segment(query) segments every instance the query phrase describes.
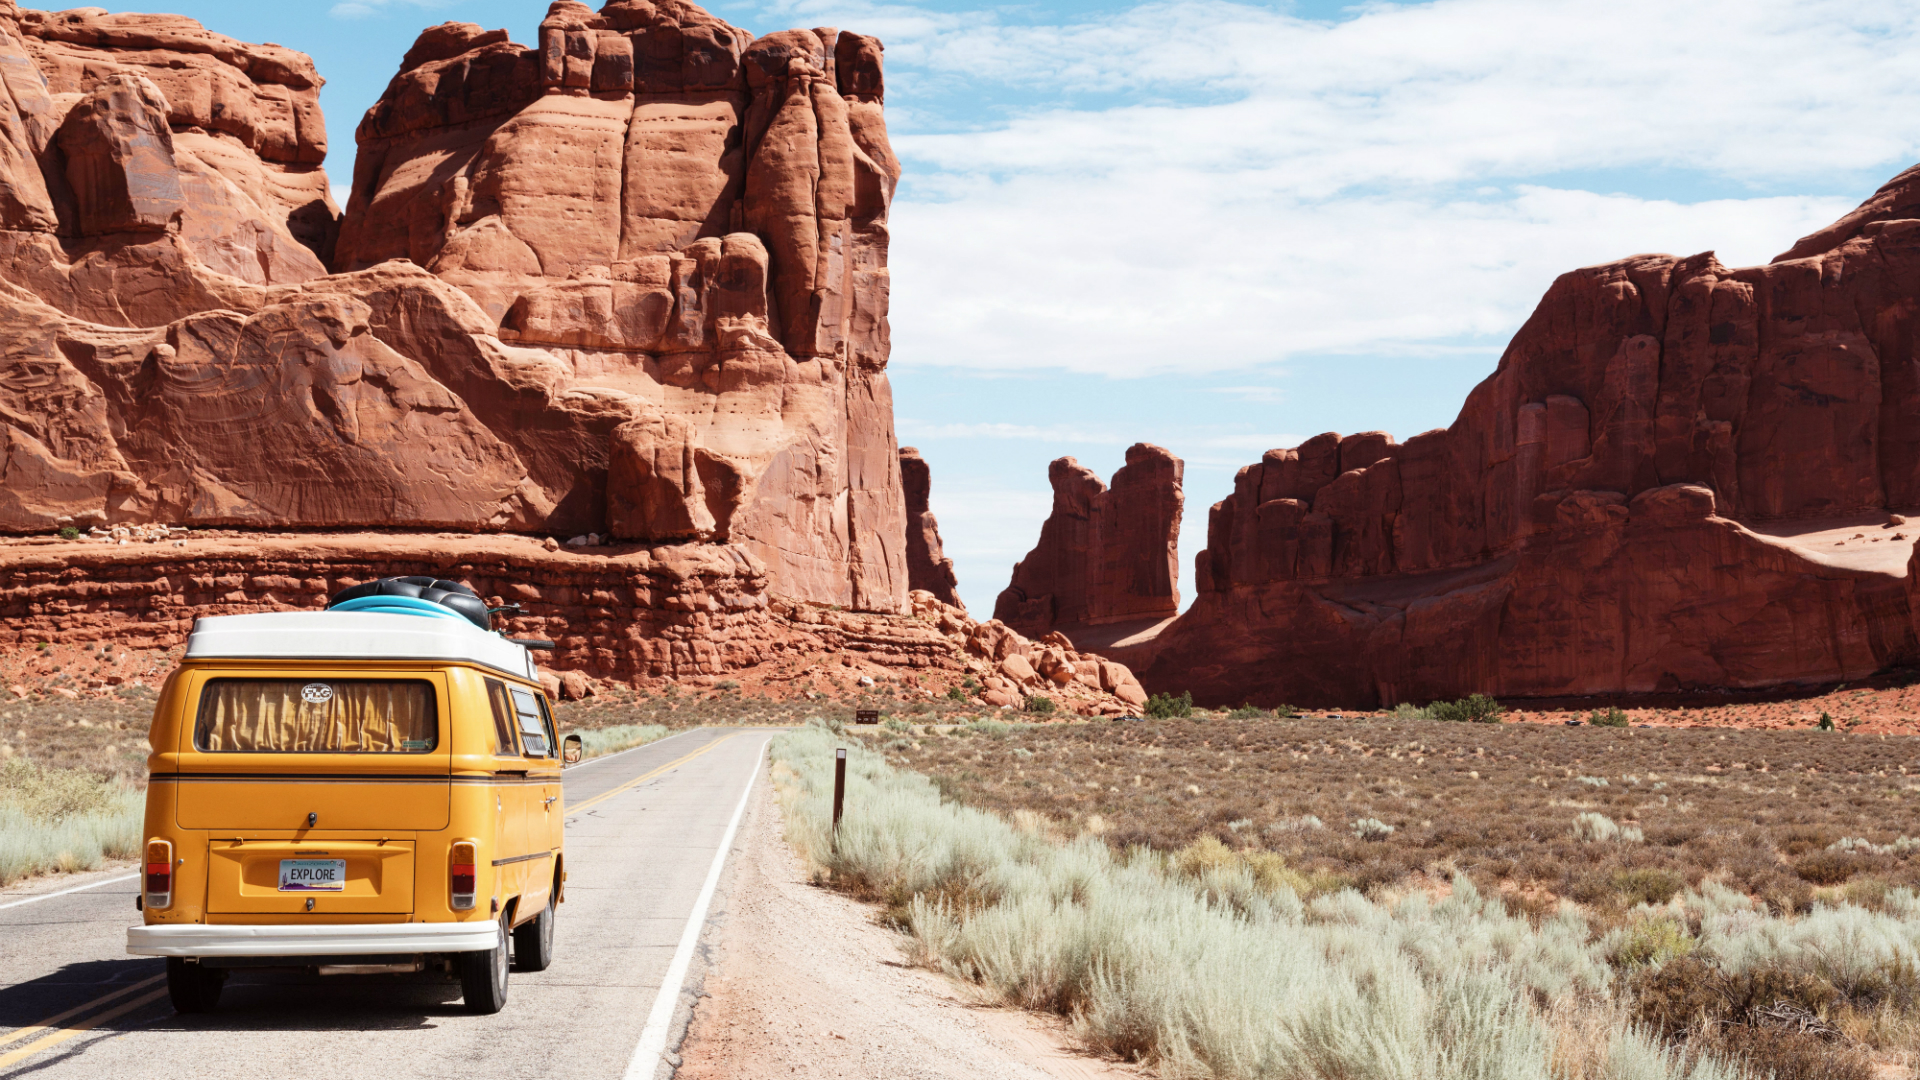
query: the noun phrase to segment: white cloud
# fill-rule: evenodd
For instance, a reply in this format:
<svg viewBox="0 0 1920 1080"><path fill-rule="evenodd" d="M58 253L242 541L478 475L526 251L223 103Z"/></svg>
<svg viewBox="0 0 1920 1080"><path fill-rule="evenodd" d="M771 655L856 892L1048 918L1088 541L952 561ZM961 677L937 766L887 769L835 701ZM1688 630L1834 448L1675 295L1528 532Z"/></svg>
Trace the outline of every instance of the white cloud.
<svg viewBox="0 0 1920 1080"><path fill-rule="evenodd" d="M909 172L893 221L896 353L903 361L983 370L1046 367L1116 375L1237 368L1308 354L1424 351L1504 340L1559 272L1640 252L1717 250L1731 266L1763 261L1852 207L1866 192L1832 193L1831 178L1877 168L1890 176L1920 145L1920 8L1877 0L1719 0L1679 5L1653 0L1594 5L1478 0L1375 6L1342 23L1318 22L1221 0L1173 0L1056 26L1015 24L990 11L934 13L906 5L811 0L777 6L786 20L857 28L887 41L895 141ZM1705 180L1724 198L1689 203L1647 198L1649 169L1684 190ZM977 109L955 116L948 99L968 96L1025 103L1005 118ZM1641 178L1639 194L1615 194L1607 176ZM1084 107L1093 93L1122 105Z"/></svg>
<svg viewBox="0 0 1920 1080"><path fill-rule="evenodd" d="M366 18L377 14L396 4L414 8L433 9L446 6L451 0L342 0L329 7L329 15L335 18L348 19Z"/></svg>

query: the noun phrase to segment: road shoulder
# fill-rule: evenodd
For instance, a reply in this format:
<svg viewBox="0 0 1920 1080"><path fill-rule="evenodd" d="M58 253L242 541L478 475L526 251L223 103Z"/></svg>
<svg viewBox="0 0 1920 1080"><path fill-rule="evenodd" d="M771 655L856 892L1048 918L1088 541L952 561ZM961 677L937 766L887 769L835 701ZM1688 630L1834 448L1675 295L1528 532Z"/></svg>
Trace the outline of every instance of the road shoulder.
<svg viewBox="0 0 1920 1080"><path fill-rule="evenodd" d="M1082 1054L1074 1048L1063 1023L1016 1010L978 1005L969 986L904 962L899 935L875 923L872 908L808 883L800 861L782 838L783 820L769 783L757 784L735 852L724 918L716 923L708 946L713 960L680 1049L676 1080L788 1080L792 1077L880 1076L948 1080L1117 1080L1151 1074Z"/></svg>

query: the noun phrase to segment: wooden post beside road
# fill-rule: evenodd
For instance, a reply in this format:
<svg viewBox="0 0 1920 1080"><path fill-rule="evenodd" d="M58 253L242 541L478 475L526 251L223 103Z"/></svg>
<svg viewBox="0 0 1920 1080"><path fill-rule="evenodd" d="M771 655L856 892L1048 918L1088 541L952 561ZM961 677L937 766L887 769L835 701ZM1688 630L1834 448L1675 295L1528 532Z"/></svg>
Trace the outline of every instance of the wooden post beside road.
<svg viewBox="0 0 1920 1080"><path fill-rule="evenodd" d="M833 833L836 840L843 809L847 761L847 750L839 747L836 752L834 791L832 813L832 823Z"/></svg>

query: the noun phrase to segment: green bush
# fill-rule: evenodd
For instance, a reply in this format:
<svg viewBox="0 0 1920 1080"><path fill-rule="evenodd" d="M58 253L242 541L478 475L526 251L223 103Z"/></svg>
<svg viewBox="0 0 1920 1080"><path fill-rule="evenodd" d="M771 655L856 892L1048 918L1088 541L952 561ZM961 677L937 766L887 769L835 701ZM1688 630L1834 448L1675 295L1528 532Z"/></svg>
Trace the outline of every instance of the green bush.
<svg viewBox="0 0 1920 1080"><path fill-rule="evenodd" d="M1435 718L1431 710L1403 702L1395 706L1392 716L1396 720L1429 720Z"/></svg>
<svg viewBox="0 0 1920 1080"><path fill-rule="evenodd" d="M1501 723L1504 709L1495 699L1483 694L1476 693L1466 698L1451 702L1434 702L1427 706L1426 711L1433 719L1456 722L1491 723Z"/></svg>
<svg viewBox="0 0 1920 1080"><path fill-rule="evenodd" d="M1049 698L1038 693L1027 697L1024 704L1024 711L1034 714L1043 715L1050 714L1056 711L1056 704Z"/></svg>
<svg viewBox="0 0 1920 1080"><path fill-rule="evenodd" d="M1607 935L1602 944L1609 959L1616 967L1637 967L1662 964L1691 954L1698 943L1682 921L1668 916L1637 920Z"/></svg>
<svg viewBox="0 0 1920 1080"><path fill-rule="evenodd" d="M81 534L79 528L69 525L61 528L58 532L60 538L66 540L77 540Z"/></svg>
<svg viewBox="0 0 1920 1080"><path fill-rule="evenodd" d="M969 698L967 691L959 686L950 687L946 695L948 699L958 702L966 702Z"/></svg>
<svg viewBox="0 0 1920 1080"><path fill-rule="evenodd" d="M1150 697L1144 709L1146 717L1158 719L1190 717L1194 713L1191 692L1184 692L1178 697L1166 694L1155 694Z"/></svg>
<svg viewBox="0 0 1920 1080"><path fill-rule="evenodd" d="M1232 710L1227 713L1227 718L1238 720L1267 718L1271 715L1267 710L1248 704Z"/></svg>
<svg viewBox="0 0 1920 1080"><path fill-rule="evenodd" d="M1829 713L1823 711L1820 715L1819 721L1817 726L1819 731L1835 731L1835 725L1833 720Z"/></svg>
<svg viewBox="0 0 1920 1080"><path fill-rule="evenodd" d="M731 679L725 679L716 684L715 689L720 691L737 690L740 688L740 683Z"/></svg>
<svg viewBox="0 0 1920 1080"><path fill-rule="evenodd" d="M1666 903L1686 887L1685 880L1672 871L1659 868L1616 869L1610 876L1611 889L1630 904L1662 905Z"/></svg>
<svg viewBox="0 0 1920 1080"><path fill-rule="evenodd" d="M1599 727L1626 728L1630 726L1629 718L1625 712L1619 708L1611 706L1604 710L1594 710L1589 716L1587 721L1589 725Z"/></svg>

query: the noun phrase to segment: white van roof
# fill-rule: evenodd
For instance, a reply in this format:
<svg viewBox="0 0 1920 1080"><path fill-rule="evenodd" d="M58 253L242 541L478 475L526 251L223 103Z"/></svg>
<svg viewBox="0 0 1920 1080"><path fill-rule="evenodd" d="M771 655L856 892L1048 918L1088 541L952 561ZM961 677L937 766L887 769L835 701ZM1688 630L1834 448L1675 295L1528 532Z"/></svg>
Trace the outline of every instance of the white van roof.
<svg viewBox="0 0 1920 1080"><path fill-rule="evenodd" d="M529 650L465 620L384 613L315 611L263 613L199 618L187 641L186 659L301 659L305 660L382 659L471 662L534 681L539 677Z"/></svg>

